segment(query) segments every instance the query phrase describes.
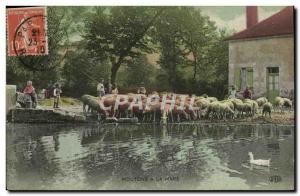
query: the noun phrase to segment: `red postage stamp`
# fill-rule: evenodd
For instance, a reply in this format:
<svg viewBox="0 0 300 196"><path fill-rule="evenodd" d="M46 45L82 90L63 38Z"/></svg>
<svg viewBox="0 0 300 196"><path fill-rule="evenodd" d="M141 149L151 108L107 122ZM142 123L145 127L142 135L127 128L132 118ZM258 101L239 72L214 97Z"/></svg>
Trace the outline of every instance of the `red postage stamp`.
<svg viewBox="0 0 300 196"><path fill-rule="evenodd" d="M39 55L47 55L48 53L47 35L46 14L46 7L28 7L24 8L7 8L7 36L8 52L8 56L16 56Z"/></svg>

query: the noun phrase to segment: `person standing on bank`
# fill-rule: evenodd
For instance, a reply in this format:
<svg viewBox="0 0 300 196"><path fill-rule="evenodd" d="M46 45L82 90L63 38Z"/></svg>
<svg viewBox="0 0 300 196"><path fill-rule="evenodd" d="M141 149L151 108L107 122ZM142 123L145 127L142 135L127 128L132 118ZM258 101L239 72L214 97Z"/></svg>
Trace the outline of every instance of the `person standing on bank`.
<svg viewBox="0 0 300 196"><path fill-rule="evenodd" d="M228 96L229 99L236 98L236 90L234 86L233 85L229 93L229 98Z"/></svg>
<svg viewBox="0 0 300 196"><path fill-rule="evenodd" d="M243 93L244 100L245 99L252 99L252 95L251 90L250 92L248 85Z"/></svg>
<svg viewBox="0 0 300 196"><path fill-rule="evenodd" d="M54 102L53 108L59 108L58 104L59 106L60 95L62 92L62 91L59 84L55 84L55 87L53 92Z"/></svg>
<svg viewBox="0 0 300 196"><path fill-rule="evenodd" d="M137 92L139 94L144 94L145 95L146 94L146 90L144 86L144 83L141 83L141 88L140 86Z"/></svg>
<svg viewBox="0 0 300 196"><path fill-rule="evenodd" d="M104 79L101 79L97 86L97 90L99 98L103 97L105 94Z"/></svg>

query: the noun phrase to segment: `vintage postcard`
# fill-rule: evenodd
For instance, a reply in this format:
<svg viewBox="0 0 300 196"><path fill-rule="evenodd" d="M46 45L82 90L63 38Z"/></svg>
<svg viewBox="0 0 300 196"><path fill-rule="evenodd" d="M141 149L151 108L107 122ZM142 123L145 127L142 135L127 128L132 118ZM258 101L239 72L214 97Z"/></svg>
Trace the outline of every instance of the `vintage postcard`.
<svg viewBox="0 0 300 196"><path fill-rule="evenodd" d="M73 190L100 191L248 191L296 191L295 128L295 6L245 6L66 6L6 7L6 190L13 191L38 190L43 191Z"/></svg>

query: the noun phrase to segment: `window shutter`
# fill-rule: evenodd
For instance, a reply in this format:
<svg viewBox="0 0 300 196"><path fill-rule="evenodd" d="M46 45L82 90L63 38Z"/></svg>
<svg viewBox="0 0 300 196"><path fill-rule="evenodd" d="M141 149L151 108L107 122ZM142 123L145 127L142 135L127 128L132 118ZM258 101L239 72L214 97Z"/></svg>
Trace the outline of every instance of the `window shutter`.
<svg viewBox="0 0 300 196"><path fill-rule="evenodd" d="M241 73L240 68L235 68L234 75L235 86L238 92L240 89L240 71Z"/></svg>
<svg viewBox="0 0 300 196"><path fill-rule="evenodd" d="M253 69L254 68L251 67L247 68L247 86L250 86L248 87L253 88Z"/></svg>

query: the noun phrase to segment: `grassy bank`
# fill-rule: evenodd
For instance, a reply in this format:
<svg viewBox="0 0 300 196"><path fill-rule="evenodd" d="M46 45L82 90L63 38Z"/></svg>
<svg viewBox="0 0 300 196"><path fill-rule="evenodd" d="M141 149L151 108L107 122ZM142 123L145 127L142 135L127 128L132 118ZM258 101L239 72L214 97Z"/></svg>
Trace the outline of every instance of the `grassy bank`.
<svg viewBox="0 0 300 196"><path fill-rule="evenodd" d="M60 102L60 106L72 106L81 105L81 101L77 99L69 97L61 97ZM38 104L41 106L53 106L53 98L49 99L44 99L39 101Z"/></svg>

